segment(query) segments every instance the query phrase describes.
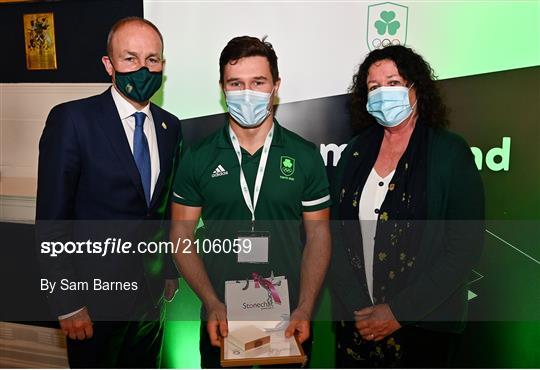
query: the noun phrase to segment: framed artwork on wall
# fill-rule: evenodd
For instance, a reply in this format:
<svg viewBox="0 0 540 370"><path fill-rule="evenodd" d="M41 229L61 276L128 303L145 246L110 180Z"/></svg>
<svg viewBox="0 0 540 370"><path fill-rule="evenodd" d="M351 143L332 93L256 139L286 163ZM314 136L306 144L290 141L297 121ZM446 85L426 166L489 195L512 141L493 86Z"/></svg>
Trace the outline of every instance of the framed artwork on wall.
<svg viewBox="0 0 540 370"><path fill-rule="evenodd" d="M33 14L24 14L23 19L25 38L26 66L28 70L57 70L56 49L55 40L54 17L54 13L35 13Z"/></svg>

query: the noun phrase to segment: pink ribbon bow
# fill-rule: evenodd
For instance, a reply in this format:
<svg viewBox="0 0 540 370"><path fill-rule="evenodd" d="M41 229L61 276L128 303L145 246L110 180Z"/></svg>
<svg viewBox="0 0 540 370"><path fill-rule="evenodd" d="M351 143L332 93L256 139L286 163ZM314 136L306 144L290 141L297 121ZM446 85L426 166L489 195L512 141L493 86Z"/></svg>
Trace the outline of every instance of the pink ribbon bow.
<svg viewBox="0 0 540 370"><path fill-rule="evenodd" d="M252 275L255 284L255 288L259 288L261 286L270 292L271 295L275 303L280 304L281 304L281 300L277 291L274 284L269 280L264 278L257 273L253 272Z"/></svg>

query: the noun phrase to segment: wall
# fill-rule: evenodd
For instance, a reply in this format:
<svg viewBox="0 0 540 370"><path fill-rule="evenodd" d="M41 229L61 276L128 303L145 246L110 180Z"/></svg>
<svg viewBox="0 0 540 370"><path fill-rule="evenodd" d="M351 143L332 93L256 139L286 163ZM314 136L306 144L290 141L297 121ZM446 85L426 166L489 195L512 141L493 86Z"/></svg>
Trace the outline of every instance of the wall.
<svg viewBox="0 0 540 370"><path fill-rule="evenodd" d="M0 3L0 33L2 37L3 50L10 51L0 59L0 220L32 222L34 217L38 150L38 143L48 112L56 104L93 95L106 89L110 79L104 69L100 59L106 52L106 38L111 25L119 19L128 16L142 16L143 12L142 0L72 0L70 1L42 1L12 4ZM52 12L54 16L56 48L58 69L49 71L26 70L23 18L23 14Z"/></svg>
<svg viewBox="0 0 540 370"><path fill-rule="evenodd" d="M138 0L70 0L68 1L43 1L15 4L0 4L0 35L2 35L2 48L9 51L8 57L0 57L0 83L44 82L65 83L84 83L109 82L108 76L104 73L100 59L106 52L106 40L109 29L116 20L128 16L143 16L142 1ZM30 71L26 69L23 18L24 14L54 12L55 35L58 69L51 71Z"/></svg>

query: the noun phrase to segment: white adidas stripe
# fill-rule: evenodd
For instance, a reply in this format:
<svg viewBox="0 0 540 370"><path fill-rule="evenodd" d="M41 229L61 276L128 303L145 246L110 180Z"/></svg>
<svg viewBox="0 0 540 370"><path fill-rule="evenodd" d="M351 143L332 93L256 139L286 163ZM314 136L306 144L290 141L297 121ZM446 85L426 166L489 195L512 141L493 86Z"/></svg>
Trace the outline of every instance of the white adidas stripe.
<svg viewBox="0 0 540 370"><path fill-rule="evenodd" d="M323 197L315 200L307 201L302 201L302 206L306 207L313 206L323 203L329 200L330 199L330 195L327 195Z"/></svg>

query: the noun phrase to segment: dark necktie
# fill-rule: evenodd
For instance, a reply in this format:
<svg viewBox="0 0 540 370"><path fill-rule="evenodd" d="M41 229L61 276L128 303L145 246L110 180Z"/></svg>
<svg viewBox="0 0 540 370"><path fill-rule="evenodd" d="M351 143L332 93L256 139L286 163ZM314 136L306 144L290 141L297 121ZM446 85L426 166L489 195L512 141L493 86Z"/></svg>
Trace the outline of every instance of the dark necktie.
<svg viewBox="0 0 540 370"><path fill-rule="evenodd" d="M133 143L133 153L136 165L139 171L144 192L147 204L149 207L150 203L151 164L150 159L148 142L143 130L143 127L146 116L144 112L134 112L135 122L135 127Z"/></svg>

